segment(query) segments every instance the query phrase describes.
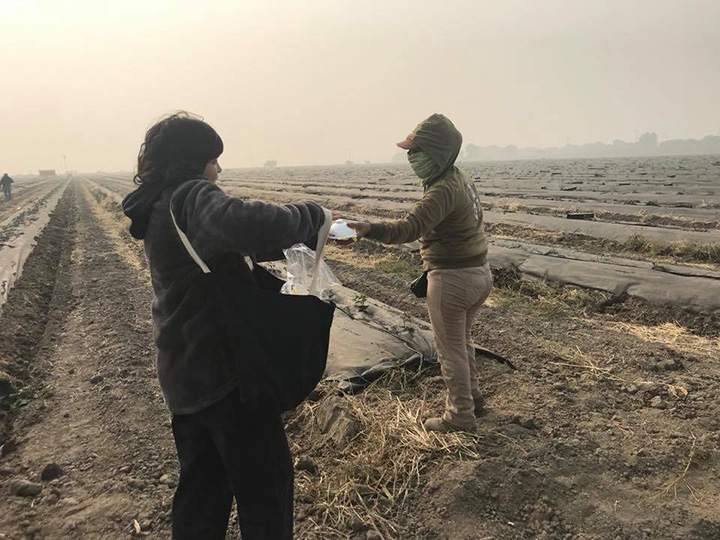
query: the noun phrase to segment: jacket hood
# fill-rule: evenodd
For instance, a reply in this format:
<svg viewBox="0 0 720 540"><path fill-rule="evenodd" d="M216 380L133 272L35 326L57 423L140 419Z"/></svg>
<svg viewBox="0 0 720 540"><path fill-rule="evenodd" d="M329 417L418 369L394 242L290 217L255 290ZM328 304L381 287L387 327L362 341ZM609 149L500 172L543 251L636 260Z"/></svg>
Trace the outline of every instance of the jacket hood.
<svg viewBox="0 0 720 540"><path fill-rule="evenodd" d="M129 230L131 235L137 239L144 239L150 217L155 203L160 197L165 189L169 187L166 183L158 182L154 182L146 184L142 184L135 190L127 195L122 202L122 208L125 215L132 221Z"/></svg>
<svg viewBox="0 0 720 540"><path fill-rule="evenodd" d="M428 154L436 165L441 169L443 174L453 167L462 147L462 136L450 120L443 115L435 113L420 123L407 138L412 141L423 151Z"/></svg>

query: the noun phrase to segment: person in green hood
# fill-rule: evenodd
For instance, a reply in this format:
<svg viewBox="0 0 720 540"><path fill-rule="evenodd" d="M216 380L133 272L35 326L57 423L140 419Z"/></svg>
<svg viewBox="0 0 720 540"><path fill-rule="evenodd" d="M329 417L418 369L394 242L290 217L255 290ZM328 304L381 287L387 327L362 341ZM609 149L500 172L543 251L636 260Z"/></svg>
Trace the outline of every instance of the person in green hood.
<svg viewBox="0 0 720 540"><path fill-rule="evenodd" d="M403 219L380 223L348 222L358 235L389 244L401 244L420 240L423 265L428 278L427 303L442 372L449 392L443 417L426 419L425 428L433 431L476 430L476 415L485 405L477 380L474 348L471 342L471 328L479 309L491 292L493 280L487 260L487 242L483 228L483 213L478 195L470 177L455 165L462 143L462 136L449 119L440 114L433 114L421 123L397 146L408 151L408 161L424 188L424 194Z"/></svg>

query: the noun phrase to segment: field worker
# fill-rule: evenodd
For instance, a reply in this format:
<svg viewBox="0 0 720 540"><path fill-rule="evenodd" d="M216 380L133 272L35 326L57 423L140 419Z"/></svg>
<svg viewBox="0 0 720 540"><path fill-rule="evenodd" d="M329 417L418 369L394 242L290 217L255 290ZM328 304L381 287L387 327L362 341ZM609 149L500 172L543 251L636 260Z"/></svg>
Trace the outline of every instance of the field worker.
<svg viewBox="0 0 720 540"><path fill-rule="evenodd" d="M396 146L408 151L408 159L411 167L420 180L424 194L403 219L377 223L355 222L348 223L360 237L366 237L388 244L401 244L420 240L423 266L427 274L427 305L442 373L449 392L443 417L427 419L424 424L427 430L443 432L457 430L475 431L477 414L485 404L477 381L474 349L470 343L471 328L477 312L490 294L493 280L487 260L487 242L483 228L483 214L479 198L470 177L454 165L462 145L462 136L449 119L440 114L434 114L418 125L410 135Z"/></svg>
<svg viewBox="0 0 720 540"><path fill-rule="evenodd" d="M2 190L6 199L8 200L12 198L12 187L13 179L5 172L0 180L0 187Z"/></svg>
<svg viewBox="0 0 720 540"><path fill-rule="evenodd" d="M229 196L216 184L221 168L218 159L224 149L221 138L211 126L186 112L167 116L148 130L140 150L135 181L140 186L123 200L123 211L131 220L130 233L143 241L154 290L153 313L159 382L172 415L172 425L180 466L180 475L172 506L172 537L176 540L224 540L234 496L243 540L285 540L293 538L293 466L280 412L257 406L248 396L254 391L237 374L241 360L230 349L248 340L235 330L232 336L217 326L220 299L199 295L192 285L203 274L184 243L186 239L214 275L224 275L256 285L246 255L281 250L314 237L326 218L322 207L314 203L276 205Z"/></svg>

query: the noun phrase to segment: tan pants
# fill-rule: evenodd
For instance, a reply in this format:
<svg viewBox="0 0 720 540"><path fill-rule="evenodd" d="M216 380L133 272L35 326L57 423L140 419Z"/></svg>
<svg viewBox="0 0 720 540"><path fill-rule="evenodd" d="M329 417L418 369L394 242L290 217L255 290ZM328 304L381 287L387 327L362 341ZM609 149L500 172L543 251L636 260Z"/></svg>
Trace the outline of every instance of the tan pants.
<svg viewBox="0 0 720 540"><path fill-rule="evenodd" d="M470 345L472 323L480 307L488 297L492 288L493 280L489 265L459 269L447 269L433 270L428 273L428 283L427 304L442 374L448 389L446 408L443 419L456 427L475 429L474 403L473 398L481 396L477 378L474 348Z"/></svg>

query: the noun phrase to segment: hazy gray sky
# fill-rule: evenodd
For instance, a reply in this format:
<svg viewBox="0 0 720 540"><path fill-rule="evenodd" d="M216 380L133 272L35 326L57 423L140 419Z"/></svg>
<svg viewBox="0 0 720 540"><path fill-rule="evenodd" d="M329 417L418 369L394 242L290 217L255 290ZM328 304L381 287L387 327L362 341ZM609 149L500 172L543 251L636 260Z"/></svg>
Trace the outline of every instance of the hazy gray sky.
<svg viewBox="0 0 720 540"><path fill-rule="evenodd" d="M703 136L720 131L720 1L716 0L361 0L195 0L121 0L113 2L70 0L0 0L0 169L17 172L62 166L62 154L68 154L68 167L81 170L131 170L145 130L161 115L179 108L202 114L222 135L227 148L220 162L226 167L240 167L274 158L282 164L317 164L367 160L386 161L395 153L394 143L405 136L419 120L435 111L448 115L463 133L466 143L546 146L618 139L634 140L636 131L655 130L661 139Z"/></svg>

